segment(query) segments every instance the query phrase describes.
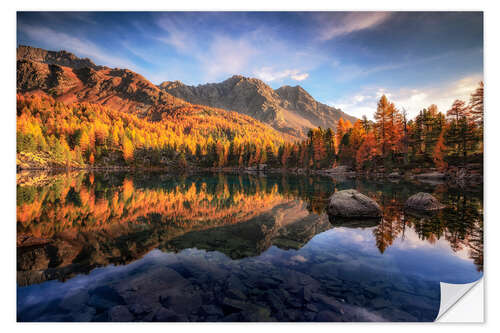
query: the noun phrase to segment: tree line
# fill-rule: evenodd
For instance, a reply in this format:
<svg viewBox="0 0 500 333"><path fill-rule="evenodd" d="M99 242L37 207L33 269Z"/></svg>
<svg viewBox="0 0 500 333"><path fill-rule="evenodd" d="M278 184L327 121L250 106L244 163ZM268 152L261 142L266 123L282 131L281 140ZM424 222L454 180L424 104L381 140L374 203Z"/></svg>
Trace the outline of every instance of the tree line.
<svg viewBox="0 0 500 333"><path fill-rule="evenodd" d="M427 108L422 109L414 119L409 119L406 110L400 110L384 95L379 99L373 122L364 116L353 124L346 120L340 119L335 130L318 128L309 130L307 141L285 144L280 147L278 159L283 167L294 168L322 169L344 164L360 171L375 170L373 169L385 170L395 168L436 168L443 171L449 166L462 166L472 162L482 162L483 142L483 85L481 81L476 90L471 94L469 103L457 99L445 114L439 111L437 106L433 104Z"/></svg>
<svg viewBox="0 0 500 333"><path fill-rule="evenodd" d="M17 151L27 153L42 153L56 163L70 167L97 165L166 166L182 169L192 166L209 168L244 167L265 164L269 167L280 168L324 169L345 165L360 171L387 170L394 168L436 168L444 171L448 166L460 166L469 163L482 161L483 141L483 83L481 82L468 101L456 100L444 114L434 104L420 111L414 119L409 119L406 110L399 110L384 94L378 102L373 121L364 116L353 124L341 118L334 129L310 129L305 140L288 143L276 132L267 126L247 116L212 108L190 105L184 106L173 115L164 115L158 122L114 110L100 105L85 103L64 104L47 97L17 95Z"/></svg>
<svg viewBox="0 0 500 333"><path fill-rule="evenodd" d="M153 166L172 166L182 168L192 165L207 167L221 167L229 164L243 166L265 163L268 156L276 155L278 148L283 142L283 138L271 128L250 117L218 109L191 105L184 106L173 114L156 121L117 111L101 105L85 103L72 103L67 105L48 97L17 95L17 152L42 154L56 164L69 167L108 165Z"/></svg>

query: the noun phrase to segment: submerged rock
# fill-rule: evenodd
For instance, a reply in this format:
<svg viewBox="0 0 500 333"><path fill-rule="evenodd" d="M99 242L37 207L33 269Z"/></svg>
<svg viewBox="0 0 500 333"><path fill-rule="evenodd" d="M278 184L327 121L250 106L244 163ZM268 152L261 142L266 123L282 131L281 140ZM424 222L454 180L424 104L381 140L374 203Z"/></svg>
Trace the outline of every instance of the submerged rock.
<svg viewBox="0 0 500 333"><path fill-rule="evenodd" d="M431 173L427 173L419 174L415 175L415 178L420 179L427 179L432 180L445 179L446 177L447 176L443 173L437 172L429 172Z"/></svg>
<svg viewBox="0 0 500 333"><path fill-rule="evenodd" d="M109 321L116 322L129 322L134 320L134 317L130 312L126 306L122 305L118 305L113 307L108 311L108 317Z"/></svg>
<svg viewBox="0 0 500 333"><path fill-rule="evenodd" d="M380 206L372 199L352 189L335 192L330 198L330 201L328 205L328 214L333 217L356 218L374 218L381 217L382 213Z"/></svg>
<svg viewBox="0 0 500 333"><path fill-rule="evenodd" d="M420 211L435 211L446 207L443 205L434 197L430 193L420 192L414 195L413 195L406 201L405 208Z"/></svg>

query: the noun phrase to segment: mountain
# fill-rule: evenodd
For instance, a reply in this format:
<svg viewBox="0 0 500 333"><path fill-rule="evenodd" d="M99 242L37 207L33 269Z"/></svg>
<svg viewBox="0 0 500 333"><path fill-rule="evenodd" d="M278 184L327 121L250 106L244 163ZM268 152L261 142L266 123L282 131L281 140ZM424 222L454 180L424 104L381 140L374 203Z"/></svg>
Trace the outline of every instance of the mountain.
<svg viewBox="0 0 500 333"><path fill-rule="evenodd" d="M97 65L87 58L80 58L66 51L51 51L22 45L17 48L17 92L22 94L26 93L48 95L59 101L66 103L85 102L99 104L116 110L134 114L154 120L162 119L166 115L171 115L194 104L238 112L269 125L281 133L286 140L304 139L309 128L320 126L324 128L334 127L340 117L352 121L357 120L338 109L318 102L300 86L293 87L285 86L275 90L260 80L236 75L220 83L213 83L196 86L189 86L177 81L167 81L157 86L139 74L127 69L112 68Z"/></svg>
<svg viewBox="0 0 500 333"><path fill-rule="evenodd" d="M352 122L356 121L355 117L350 116L338 109L318 102L305 90L299 86L291 87L287 85L275 90L262 81L258 79L236 75L220 83L212 83L195 86L188 86L179 81L166 81L159 85L160 88L169 93L188 102L231 110L248 115L268 124L281 132L289 134L299 138L304 138L309 128L320 126L324 128L333 127L341 117Z"/></svg>
<svg viewBox="0 0 500 333"><path fill-rule="evenodd" d="M28 46L19 46L17 50L17 93L38 93L50 95L59 101L67 103L74 102L82 102L97 103L117 110L140 115L158 115L165 112L170 112L189 103L177 98L162 90L142 76L128 69L121 69L95 65L91 60L79 58L67 51L49 51Z"/></svg>
<svg viewBox="0 0 500 333"><path fill-rule="evenodd" d="M17 48L17 60L30 60L36 62L43 63L51 65L55 65L64 66L72 68L77 69L88 67L96 70L100 70L106 68L103 66L99 66L94 64L90 59L86 58L79 58L73 54L63 50L59 51L49 51L44 49L21 45Z"/></svg>

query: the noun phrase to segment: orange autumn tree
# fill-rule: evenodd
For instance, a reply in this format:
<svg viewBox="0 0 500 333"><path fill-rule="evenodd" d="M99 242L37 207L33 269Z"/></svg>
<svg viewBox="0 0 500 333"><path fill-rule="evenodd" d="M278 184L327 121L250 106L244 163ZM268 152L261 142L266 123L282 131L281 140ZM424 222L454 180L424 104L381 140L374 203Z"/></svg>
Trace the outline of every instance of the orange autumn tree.
<svg viewBox="0 0 500 333"><path fill-rule="evenodd" d="M349 120L345 120L342 118L340 118L337 123L336 134L336 138L335 142L336 146L336 150L338 150L338 147L344 136L352 126L352 124Z"/></svg>
<svg viewBox="0 0 500 333"><path fill-rule="evenodd" d="M358 150L356 154L356 158L357 168L360 170L364 168L367 163L375 158L378 154L377 144L375 136L373 132L369 132L365 137L363 142Z"/></svg>
<svg viewBox="0 0 500 333"><path fill-rule="evenodd" d="M443 128L434 149L433 156L433 160L436 166L439 170L445 170L447 166L447 164L444 159L446 155L446 147L444 143L444 128Z"/></svg>
<svg viewBox="0 0 500 333"><path fill-rule="evenodd" d="M124 157L125 161L130 162L133 160L134 154L134 148L132 143L130 139L125 135L124 134L122 141L122 149L123 159Z"/></svg>

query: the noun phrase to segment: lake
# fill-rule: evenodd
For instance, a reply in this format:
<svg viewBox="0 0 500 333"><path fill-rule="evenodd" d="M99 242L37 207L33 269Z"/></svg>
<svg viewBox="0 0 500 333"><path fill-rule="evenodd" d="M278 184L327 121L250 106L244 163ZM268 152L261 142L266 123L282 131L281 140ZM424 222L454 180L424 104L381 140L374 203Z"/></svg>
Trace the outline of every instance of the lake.
<svg viewBox="0 0 500 333"><path fill-rule="evenodd" d="M218 173L180 176L159 173L82 172L56 175L37 174L26 177L17 185L17 321L433 321L439 312L441 283L469 283L483 277L483 229L482 188L459 189L445 184L337 179L320 176L229 174ZM377 201L383 210L383 218L379 220L330 220L325 212L329 196L336 191L353 188ZM431 193L447 207L436 214L419 216L405 213L403 209L407 197L421 191Z"/></svg>

